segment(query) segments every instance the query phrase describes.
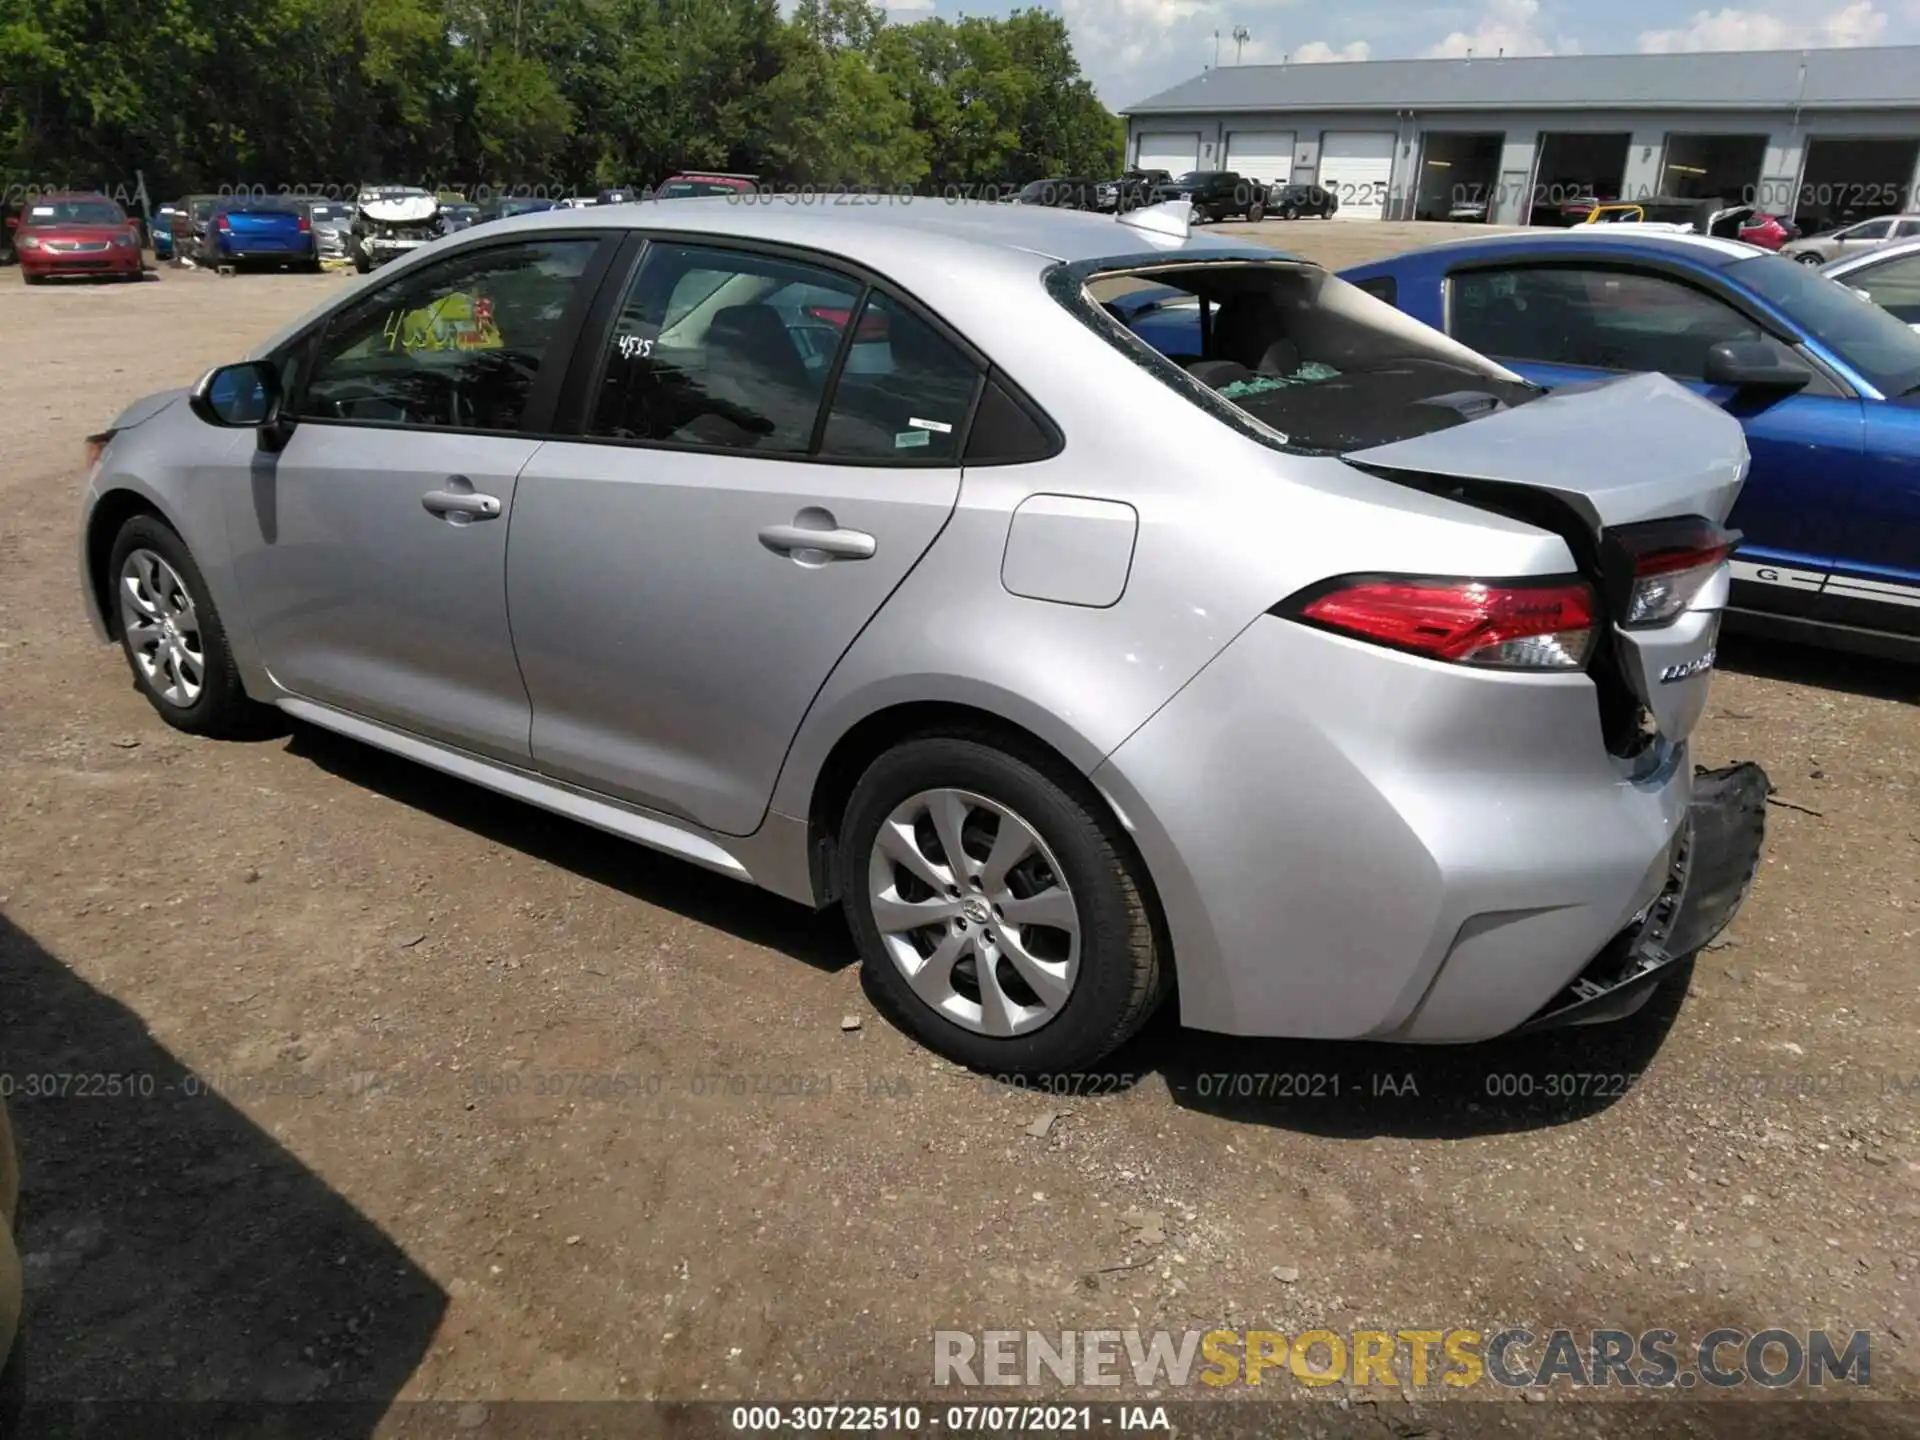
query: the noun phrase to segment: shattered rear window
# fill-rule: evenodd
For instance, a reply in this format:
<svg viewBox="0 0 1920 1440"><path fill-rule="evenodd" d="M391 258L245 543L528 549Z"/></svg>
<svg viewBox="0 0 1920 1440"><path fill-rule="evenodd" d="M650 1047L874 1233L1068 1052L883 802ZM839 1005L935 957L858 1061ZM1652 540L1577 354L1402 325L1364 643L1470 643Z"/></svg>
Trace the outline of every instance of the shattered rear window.
<svg viewBox="0 0 1920 1440"><path fill-rule="evenodd" d="M1294 451L1337 454L1366 449L1458 425L1533 399L1543 392L1520 377L1317 266L1291 261L1225 260L1158 264L1094 273L1077 294L1055 290L1083 319L1142 360L1145 367L1222 418L1242 417L1241 427L1268 444ZM1223 414L1210 400L1233 406Z"/></svg>

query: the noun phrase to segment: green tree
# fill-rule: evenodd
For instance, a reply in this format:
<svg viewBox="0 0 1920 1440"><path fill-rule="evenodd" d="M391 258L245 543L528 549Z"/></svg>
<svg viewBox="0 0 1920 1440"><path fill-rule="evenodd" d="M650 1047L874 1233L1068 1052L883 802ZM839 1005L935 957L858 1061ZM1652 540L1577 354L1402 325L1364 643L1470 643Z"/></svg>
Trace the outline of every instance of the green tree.
<svg viewBox="0 0 1920 1440"><path fill-rule="evenodd" d="M575 186L650 183L689 166L757 172L776 182L878 185L1004 182L1117 168L1120 130L1081 75L1061 19L1044 11L894 25L871 0L801 0L783 20L779 0L139 0L25 0L0 17L0 177L18 183L124 183L142 169L154 198L221 185L422 180Z"/></svg>

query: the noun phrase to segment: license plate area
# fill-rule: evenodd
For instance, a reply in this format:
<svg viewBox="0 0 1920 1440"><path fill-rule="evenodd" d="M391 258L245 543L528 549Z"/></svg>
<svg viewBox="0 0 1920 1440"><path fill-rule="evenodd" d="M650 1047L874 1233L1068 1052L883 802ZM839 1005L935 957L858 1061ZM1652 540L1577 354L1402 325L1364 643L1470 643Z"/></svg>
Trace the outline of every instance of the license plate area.
<svg viewBox="0 0 1920 1440"><path fill-rule="evenodd" d="M1666 884L1643 917L1615 938L1569 984L1521 1028L1531 1030L1612 1019L1636 1009L1665 969L1695 954L1720 934L1737 912L1757 871L1764 841L1766 798L1772 787L1761 766L1748 762L1720 770L1696 772L1686 825L1674 848Z"/></svg>

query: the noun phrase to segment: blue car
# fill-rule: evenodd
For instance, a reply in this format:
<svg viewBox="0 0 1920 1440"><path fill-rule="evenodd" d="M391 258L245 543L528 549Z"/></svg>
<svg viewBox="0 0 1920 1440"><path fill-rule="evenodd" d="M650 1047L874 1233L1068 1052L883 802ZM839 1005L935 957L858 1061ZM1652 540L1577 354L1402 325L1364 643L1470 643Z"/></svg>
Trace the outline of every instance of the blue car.
<svg viewBox="0 0 1920 1440"><path fill-rule="evenodd" d="M172 227L175 215L181 212L178 206L168 202L155 208L148 230L149 239L156 261L167 261L174 257L174 239Z"/></svg>
<svg viewBox="0 0 1920 1440"><path fill-rule="evenodd" d="M1920 658L1920 334L1859 294L1807 267L1737 242L1684 234L1581 233L1577 230L1514 234L1442 244L1342 272L1342 277L1545 388L1587 384L1628 372L1663 371L1741 418L1752 456L1750 475L1729 522L1745 535L1734 561L1733 608L1746 627L1865 653ZM1623 450L1640 443L1634 434L1617 437Z"/></svg>
<svg viewBox="0 0 1920 1440"><path fill-rule="evenodd" d="M236 198L222 201L215 206L202 241L200 264L218 266L269 263L315 271L322 269L319 250L309 217L298 201Z"/></svg>

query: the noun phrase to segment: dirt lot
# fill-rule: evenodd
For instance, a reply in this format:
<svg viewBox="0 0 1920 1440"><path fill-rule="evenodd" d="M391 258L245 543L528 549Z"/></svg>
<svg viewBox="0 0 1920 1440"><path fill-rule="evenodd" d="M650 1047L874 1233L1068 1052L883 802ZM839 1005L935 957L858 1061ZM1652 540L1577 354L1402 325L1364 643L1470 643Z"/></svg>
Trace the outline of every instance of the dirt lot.
<svg viewBox="0 0 1920 1440"><path fill-rule="evenodd" d="M252 745L199 742L163 727L80 616L72 541L81 438L139 394L188 381L351 279L167 273L145 286L28 289L0 271L0 1055L25 1163L26 1382L34 1398L238 1400L441 1400L929 1397L935 1329L1672 1328L1685 1346L1715 1328L1872 1330L1872 1394L1920 1399L1920 670L1730 642L1696 758L1761 761L1779 786L1764 869L1736 927L1664 1000L1624 1025L1450 1052L1224 1041L1160 1023L1071 1098L1018 1092L937 1062L874 1015L842 924L310 730ZM1334 1401L1297 1412L1324 1434L1457 1434L1495 1424L1576 1434L1676 1428L1678 1400L1611 1406L1447 1403L1439 1386L1376 1406L1270 1377L1258 1396ZM1691 1426L1800 1435L1893 1433L1916 1408L1688 1406ZM1435 226L1266 224L1262 237L1337 264L1393 250ZM1339 1076L1337 1097L1248 1096L1276 1075ZM59 1098L30 1095L31 1076L123 1076ZM455 1421L491 1433L472 1404Z"/></svg>

